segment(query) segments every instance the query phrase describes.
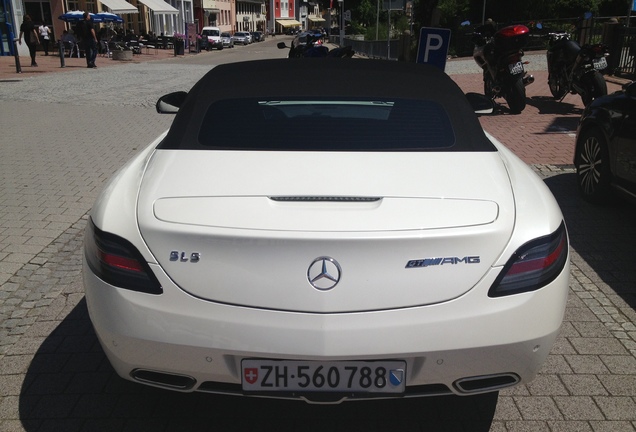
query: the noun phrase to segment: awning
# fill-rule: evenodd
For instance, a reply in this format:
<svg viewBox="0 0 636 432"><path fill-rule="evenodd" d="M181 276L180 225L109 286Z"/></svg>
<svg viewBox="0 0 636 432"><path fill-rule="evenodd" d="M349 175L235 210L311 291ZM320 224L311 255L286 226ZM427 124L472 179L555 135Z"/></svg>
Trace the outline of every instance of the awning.
<svg viewBox="0 0 636 432"><path fill-rule="evenodd" d="M322 18L318 17L308 17L308 21L309 20L313 22L325 22L326 20Z"/></svg>
<svg viewBox="0 0 636 432"><path fill-rule="evenodd" d="M156 14L178 14L179 11L166 2L162 0L138 0L138 2L142 3L152 10Z"/></svg>
<svg viewBox="0 0 636 432"><path fill-rule="evenodd" d="M293 19L277 19L276 22L283 27L287 27L300 26L301 24L300 22Z"/></svg>
<svg viewBox="0 0 636 432"><path fill-rule="evenodd" d="M115 14L124 14L137 13L139 12L137 8L131 4L124 0L99 0L103 5L110 9L111 12Z"/></svg>

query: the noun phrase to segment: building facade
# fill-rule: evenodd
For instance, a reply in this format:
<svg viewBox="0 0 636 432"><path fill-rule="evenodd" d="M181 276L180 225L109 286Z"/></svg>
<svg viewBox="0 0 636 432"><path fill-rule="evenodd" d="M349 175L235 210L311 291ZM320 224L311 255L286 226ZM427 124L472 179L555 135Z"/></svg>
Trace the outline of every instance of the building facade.
<svg viewBox="0 0 636 432"><path fill-rule="evenodd" d="M216 26L225 32L246 31L268 31L267 6L264 0L0 0L0 55L14 55L13 38L17 38L24 16L28 14L37 26L44 23L52 30L54 41L60 38L64 30L71 30L74 24L59 20L59 16L69 11L111 12L121 16L124 20L123 24L114 25L125 31L140 34L150 33L169 36L175 33L185 33L189 30L199 32L205 26ZM281 17L294 17L293 0L275 0L279 11L284 7ZM17 45L20 56L28 56L27 44ZM112 29L114 24L101 24Z"/></svg>

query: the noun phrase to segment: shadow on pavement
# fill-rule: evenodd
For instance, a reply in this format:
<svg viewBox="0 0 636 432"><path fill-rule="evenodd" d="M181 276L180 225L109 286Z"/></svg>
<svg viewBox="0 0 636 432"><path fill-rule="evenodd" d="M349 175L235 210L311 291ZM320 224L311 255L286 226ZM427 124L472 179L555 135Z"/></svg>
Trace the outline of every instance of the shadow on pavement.
<svg viewBox="0 0 636 432"><path fill-rule="evenodd" d="M126 381L116 375L99 345L88 316L85 300L82 300L42 344L28 370L22 388L19 403L20 418L26 431L58 430L67 432L78 431L228 431L399 431L403 432L425 430L448 431L486 432L490 429L498 398L498 393L469 397L445 397L376 401L347 402L337 405L311 405L301 401L284 401L193 393L180 393L157 389Z"/></svg>
<svg viewBox="0 0 636 432"><path fill-rule="evenodd" d="M549 115L554 119L545 128L544 133L575 133L577 129L580 117L583 111L582 108L567 102L554 100L552 97L540 96L536 96L527 99L527 104L537 108L539 115Z"/></svg>
<svg viewBox="0 0 636 432"><path fill-rule="evenodd" d="M583 112L582 108L571 103L563 101L560 102L551 97L545 96L534 96L527 99L527 104L537 108L538 110L538 114L545 115L572 115L578 120Z"/></svg>
<svg viewBox="0 0 636 432"><path fill-rule="evenodd" d="M575 172L549 177L545 182L552 191L560 205L568 227L571 245L591 269L598 274L600 281L594 281L607 296L618 295L636 311L636 252L636 223L636 205L621 199L615 199L605 206L596 206L588 203L579 197Z"/></svg>

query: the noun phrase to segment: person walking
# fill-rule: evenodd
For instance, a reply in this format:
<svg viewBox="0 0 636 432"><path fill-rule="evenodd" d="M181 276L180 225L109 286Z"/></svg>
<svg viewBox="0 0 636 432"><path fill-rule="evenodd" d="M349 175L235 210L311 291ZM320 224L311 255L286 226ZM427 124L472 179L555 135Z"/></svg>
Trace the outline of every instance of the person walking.
<svg viewBox="0 0 636 432"><path fill-rule="evenodd" d="M34 24L29 15L25 15L23 22L20 27L19 39L19 43L21 46L23 35L30 54L32 67L37 67L36 58L36 47L39 42L39 38Z"/></svg>
<svg viewBox="0 0 636 432"><path fill-rule="evenodd" d="M87 65L88 68L96 68L95 62L97 55L97 37L90 14L89 12L84 12L83 17L81 37L82 37L82 42L84 47Z"/></svg>
<svg viewBox="0 0 636 432"><path fill-rule="evenodd" d="M49 54L50 29L49 29L47 25L43 22L39 28L40 41L46 56L50 55Z"/></svg>

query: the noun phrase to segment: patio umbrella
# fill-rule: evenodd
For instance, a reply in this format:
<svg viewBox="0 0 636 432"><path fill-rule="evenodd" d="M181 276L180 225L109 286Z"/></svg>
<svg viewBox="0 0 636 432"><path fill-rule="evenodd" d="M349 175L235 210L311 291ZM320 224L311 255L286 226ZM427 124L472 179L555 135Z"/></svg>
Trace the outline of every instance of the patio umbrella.
<svg viewBox="0 0 636 432"><path fill-rule="evenodd" d="M118 23L122 23L125 21L121 17L115 14L108 12L102 12L94 14L93 18L94 22L103 22L107 23L111 22Z"/></svg>
<svg viewBox="0 0 636 432"><path fill-rule="evenodd" d="M62 20L66 22L75 22L82 21L84 12L79 10L77 11L69 11L59 16L58 19ZM90 13L91 17L94 18L94 14Z"/></svg>

